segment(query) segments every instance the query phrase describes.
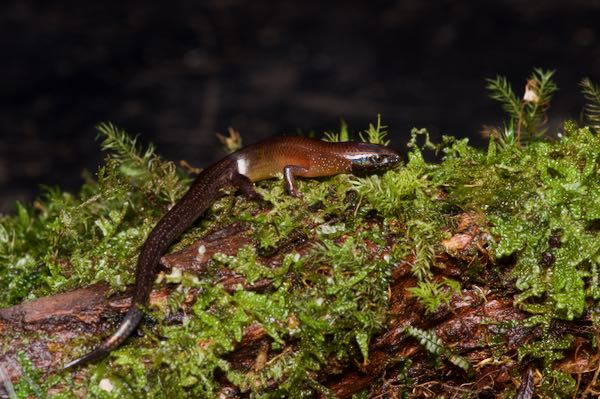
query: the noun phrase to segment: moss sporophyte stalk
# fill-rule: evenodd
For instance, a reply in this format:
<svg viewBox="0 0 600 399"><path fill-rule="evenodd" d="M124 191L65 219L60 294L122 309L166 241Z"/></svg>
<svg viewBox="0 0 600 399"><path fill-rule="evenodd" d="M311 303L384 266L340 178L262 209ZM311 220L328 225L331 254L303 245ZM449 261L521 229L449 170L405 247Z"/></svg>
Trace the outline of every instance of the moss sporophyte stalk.
<svg viewBox="0 0 600 399"><path fill-rule="evenodd" d="M100 361L83 368L78 377L40 372L24 352L19 355L24 373L15 387L18 396L150 397L213 397L224 392L224 385L250 398L336 396L335 376L369 367L376 344L400 316L393 311L398 268L407 267L414 283L401 289L404 300L413 300L425 319L434 318L474 286L480 287L482 303L489 298L508 298L522 317L495 325L498 340L479 343L494 355L485 362L511 364L510 377L519 382L524 363L539 371L535 392L547 397L563 397L599 388L592 377L560 366L578 347L597 357L600 244L600 139L597 129L598 89L590 82L583 83L588 103L588 124L567 121L551 140L542 135L544 116L555 89L550 72L536 70L528 82L529 95L520 100L502 77L488 83L511 117L504 129L492 128L487 148L473 148L466 139L447 137L433 144L424 130L413 130L404 164L381 174L361 176L340 175L327 179L298 181L303 198L288 197L279 179L256 184L266 203L257 203L233 192L215 202L203 218L183 234L171 252L187 247L203 236L236 223L243 224L246 242L233 254L215 253L201 274L173 269L164 273L156 287L167 287L167 305L146 308L147 322L140 327L142 334ZM134 138L107 123L98 127L107 159L93 178L90 174L76 196L53 187L31 205L17 204L15 214L0 217L0 307L5 307L104 281L112 293L122 292L132 284L138 250L156 222L188 188L192 177L156 155L153 147L141 151ZM467 385L482 367L465 350L446 346L444 333L423 322L397 330L422 346L424 351ZM395 355L401 346L388 352L394 380L388 392L415 393L410 370L414 360ZM483 237L472 252L455 253L443 244L457 239L463 215L471 215ZM56 363L85 352L101 339L87 334L63 347ZM259 331L262 345L244 362L236 362L236 352L250 331ZM375 143L387 143L385 128L379 118L361 137ZM515 331L528 331L518 350L500 342ZM518 389L518 384L499 384L497 395L512 396ZM3 350L24 331L7 331L0 343ZM343 123L341 132L327 135L329 140L348 140L348 127ZM240 283L223 285L223 270L229 270ZM432 150L442 155L439 162L426 162L423 153ZM384 371L371 380L371 386L384 386ZM586 324L585 332L569 326ZM370 397L368 389L355 397ZM300 245L291 238L302 237Z"/></svg>

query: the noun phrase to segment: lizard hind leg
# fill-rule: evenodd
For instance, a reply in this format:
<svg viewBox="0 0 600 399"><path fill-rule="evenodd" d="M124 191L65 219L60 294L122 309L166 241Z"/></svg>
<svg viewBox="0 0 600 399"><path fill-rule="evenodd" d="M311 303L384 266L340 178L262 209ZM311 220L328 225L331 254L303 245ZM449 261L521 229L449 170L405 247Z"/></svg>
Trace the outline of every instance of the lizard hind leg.
<svg viewBox="0 0 600 399"><path fill-rule="evenodd" d="M261 194L257 192L253 183L248 177L242 174L238 173L234 173L231 178L231 182L233 186L241 191L245 195L249 198L256 201L264 201L264 200Z"/></svg>

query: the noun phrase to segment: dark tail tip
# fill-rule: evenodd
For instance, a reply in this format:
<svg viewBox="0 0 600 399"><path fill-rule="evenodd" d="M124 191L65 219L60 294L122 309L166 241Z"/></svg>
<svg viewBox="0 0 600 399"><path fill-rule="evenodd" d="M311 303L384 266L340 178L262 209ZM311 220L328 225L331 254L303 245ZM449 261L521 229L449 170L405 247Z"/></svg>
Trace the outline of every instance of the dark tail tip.
<svg viewBox="0 0 600 399"><path fill-rule="evenodd" d="M83 356L68 363L62 367L63 371L78 367L98 358L99 358L108 353L108 351L103 349L104 344L102 346Z"/></svg>
<svg viewBox="0 0 600 399"><path fill-rule="evenodd" d="M62 369L63 371L84 365L105 355L122 344L136 328L142 317L142 313L135 305L130 308L125 317L122 321L118 329L97 348L89 353L64 365Z"/></svg>

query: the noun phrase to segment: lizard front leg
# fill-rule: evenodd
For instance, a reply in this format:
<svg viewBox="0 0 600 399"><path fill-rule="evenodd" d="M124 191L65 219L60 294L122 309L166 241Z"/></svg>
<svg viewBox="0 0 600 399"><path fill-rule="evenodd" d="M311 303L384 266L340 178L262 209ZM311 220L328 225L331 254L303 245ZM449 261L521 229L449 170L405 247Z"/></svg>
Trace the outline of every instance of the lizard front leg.
<svg viewBox="0 0 600 399"><path fill-rule="evenodd" d="M285 186L289 194L300 199L302 195L298 190L296 186L295 179L296 176L305 176L309 173L307 168L295 165L286 165L283 170L284 180Z"/></svg>

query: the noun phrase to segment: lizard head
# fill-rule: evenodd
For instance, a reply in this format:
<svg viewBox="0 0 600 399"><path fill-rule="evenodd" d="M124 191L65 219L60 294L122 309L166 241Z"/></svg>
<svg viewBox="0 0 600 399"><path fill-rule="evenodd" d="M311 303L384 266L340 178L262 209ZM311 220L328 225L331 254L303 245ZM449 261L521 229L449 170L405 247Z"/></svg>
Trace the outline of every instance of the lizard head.
<svg viewBox="0 0 600 399"><path fill-rule="evenodd" d="M352 173L370 173L389 169L398 164L401 160L400 154L394 150L381 145L366 143L356 143L355 151L348 155L348 157L351 161L351 169Z"/></svg>

